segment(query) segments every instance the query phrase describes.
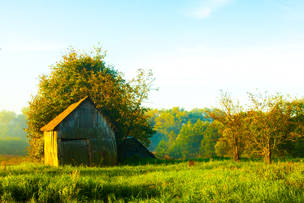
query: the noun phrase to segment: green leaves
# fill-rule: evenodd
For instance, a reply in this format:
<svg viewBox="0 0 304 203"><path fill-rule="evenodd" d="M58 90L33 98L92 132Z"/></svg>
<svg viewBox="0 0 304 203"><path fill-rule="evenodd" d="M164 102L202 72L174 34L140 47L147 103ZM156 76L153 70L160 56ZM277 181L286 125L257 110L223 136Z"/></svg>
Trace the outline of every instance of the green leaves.
<svg viewBox="0 0 304 203"><path fill-rule="evenodd" d="M63 56L61 60L51 67L52 72L48 75L41 75L40 80L38 94L31 99L28 114L28 127L27 131L31 146L29 153L39 160L43 154L42 149L38 149L41 142L42 135L39 129L68 107L71 104L78 101L86 96L90 96L97 108L107 116L113 125L117 136L117 142L131 135L137 138L145 144L149 143L149 138L153 132L145 114L146 109L141 105L147 98L153 82L153 75L151 71L147 73L143 70L139 70L139 74L136 78L129 82L124 79L122 73L110 66L106 65L104 59L105 55L100 48L96 48L88 53L80 53L71 48L66 55Z"/></svg>
<svg viewBox="0 0 304 203"><path fill-rule="evenodd" d="M241 154L248 156L260 156L264 157L265 162L270 163L274 153L282 155L287 143L303 137L303 133L302 129L303 123L303 106L299 100L287 101L281 94L271 95L256 93L248 93L251 103L246 110L242 109L238 104L234 104L230 96L226 93L222 95L221 103L223 108L223 113L211 114L212 117L223 124L223 134L216 145L217 151L221 154L227 154L232 156L236 161Z"/></svg>
<svg viewBox="0 0 304 203"><path fill-rule="evenodd" d="M210 117L207 115L214 110L206 109L193 109L191 112L177 107L173 108L168 110L151 110L146 113L149 115L151 124L154 125L154 129L157 133L151 138L152 142L152 146L151 149L156 151L158 156L162 157L168 155L174 158L193 158L203 155L207 157L213 156L214 152L214 146L218 138L218 129L217 131L218 122L212 123ZM206 145L202 144L204 139L209 139L208 135L212 140Z"/></svg>

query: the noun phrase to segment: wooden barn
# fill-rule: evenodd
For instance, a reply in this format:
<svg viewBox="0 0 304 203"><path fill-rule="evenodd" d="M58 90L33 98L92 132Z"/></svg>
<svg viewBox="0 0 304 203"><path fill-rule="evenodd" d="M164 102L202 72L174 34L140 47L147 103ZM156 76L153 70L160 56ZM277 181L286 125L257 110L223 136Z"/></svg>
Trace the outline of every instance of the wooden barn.
<svg viewBox="0 0 304 203"><path fill-rule="evenodd" d="M98 111L92 101L89 97L85 97L78 102L71 105L46 125L39 129L44 132L44 160L45 164L55 166L67 164L76 165L86 165L90 166L99 165L113 165L117 163L117 149L115 137L115 134L110 124L101 112Z"/></svg>

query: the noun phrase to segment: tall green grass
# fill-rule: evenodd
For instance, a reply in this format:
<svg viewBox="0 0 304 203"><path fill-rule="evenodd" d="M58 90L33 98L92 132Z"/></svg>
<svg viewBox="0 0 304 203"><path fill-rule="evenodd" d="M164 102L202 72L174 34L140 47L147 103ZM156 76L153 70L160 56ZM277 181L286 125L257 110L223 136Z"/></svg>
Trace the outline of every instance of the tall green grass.
<svg viewBox="0 0 304 203"><path fill-rule="evenodd" d="M189 166L188 162L172 163L159 163L136 166L124 166L97 168L93 167L74 167L68 166L56 168L35 164L27 163L15 166L10 166L2 167L0 174L0 192L1 200L6 201L24 201L57 202L84 201L98 200L106 202L119 201L127 201L172 202L172 201L189 202L304 202L304 165L301 161L297 162L279 162L269 165L256 161L249 161L236 163L229 160L222 161L196 161L193 166Z"/></svg>

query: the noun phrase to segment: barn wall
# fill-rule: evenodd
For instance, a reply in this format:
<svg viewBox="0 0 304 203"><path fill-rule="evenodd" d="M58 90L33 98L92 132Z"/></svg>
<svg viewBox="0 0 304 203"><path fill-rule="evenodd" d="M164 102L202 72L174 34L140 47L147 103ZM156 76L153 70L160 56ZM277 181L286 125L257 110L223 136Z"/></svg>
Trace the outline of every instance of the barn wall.
<svg viewBox="0 0 304 203"><path fill-rule="evenodd" d="M86 160L81 162L85 165L114 165L117 161L117 151L115 137L114 133L112 129L108 124L101 113L97 111L93 104L89 101L85 101L66 118L58 127L58 136L59 140L58 144L59 156L60 164L71 164L78 165L81 161L75 160L80 156L75 153L78 149L82 149L82 153L80 160ZM85 163L87 159L89 164ZM87 154L85 153L87 150Z"/></svg>
<svg viewBox="0 0 304 203"><path fill-rule="evenodd" d="M46 165L57 166L58 166L58 161L57 144L57 132L55 131L51 131L47 132L44 132L44 162Z"/></svg>

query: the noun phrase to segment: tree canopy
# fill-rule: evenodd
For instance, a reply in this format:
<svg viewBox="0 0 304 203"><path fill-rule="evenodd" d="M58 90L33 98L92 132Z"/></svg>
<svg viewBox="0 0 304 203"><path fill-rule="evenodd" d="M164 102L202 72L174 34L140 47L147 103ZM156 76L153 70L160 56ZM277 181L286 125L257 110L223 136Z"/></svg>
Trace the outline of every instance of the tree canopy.
<svg viewBox="0 0 304 203"><path fill-rule="evenodd" d="M146 113L150 118L151 125L156 132L151 139L150 150L155 151L158 156L161 157L169 156L173 158L194 158L200 156L207 157L211 157L215 156L215 151L214 146L218 140L219 134L218 129L220 125L216 122L210 122L213 120L208 116L210 112L215 111L212 109L194 109L190 111L186 111L182 108L174 107L172 109L164 110L159 110L155 109L151 110Z"/></svg>
<svg viewBox="0 0 304 203"><path fill-rule="evenodd" d="M26 129L26 118L24 114L16 114L15 112L7 111L3 111L0 111L0 154L5 154L22 155L26 154L28 144L24 130L25 127Z"/></svg>
<svg viewBox="0 0 304 203"><path fill-rule="evenodd" d="M250 103L244 108L227 93L222 92L220 100L220 109L195 109L188 111L177 107L167 110L160 110L154 109L147 112L150 118L151 125L156 132L151 139L152 144L149 149L156 152L159 157L183 158L190 159L200 157L230 157L237 161L241 158L254 158L263 157L266 163L271 163L272 158L285 156L304 157L304 99L296 99L286 98L279 94L273 95L248 93Z"/></svg>
<svg viewBox="0 0 304 203"><path fill-rule="evenodd" d="M216 146L217 150L219 154L223 152L231 155L235 160L239 160L240 155L243 154L250 156L264 157L264 161L270 164L274 154L279 155L285 153L287 145L293 146L293 149L288 151L295 151L295 145L291 142L303 140L303 103L298 100L289 101L279 94L275 95L263 95L260 93L248 93L251 103L246 111L232 102L230 95L224 93L221 100L222 110L223 114L213 114L213 118L223 124L223 132Z"/></svg>
<svg viewBox="0 0 304 203"><path fill-rule="evenodd" d="M141 69L138 70L138 74L134 79L127 81L121 73L113 67L106 64L104 59L105 55L101 48L96 48L88 53L80 53L74 49L70 49L55 65L51 66L51 74L40 76L39 89L37 94L33 96L29 104L29 108L27 112L28 126L26 130L30 145L29 153L33 158L40 159L43 154L43 140L42 133L38 130L64 110L72 103L76 102L86 96L90 96L96 106L112 123L116 134L116 139L118 143L128 136L133 136L140 140L145 145L149 145L149 137L154 133L145 113L147 108L143 107L143 102L148 98L148 94L152 88L153 76L151 71L147 72Z"/></svg>

